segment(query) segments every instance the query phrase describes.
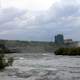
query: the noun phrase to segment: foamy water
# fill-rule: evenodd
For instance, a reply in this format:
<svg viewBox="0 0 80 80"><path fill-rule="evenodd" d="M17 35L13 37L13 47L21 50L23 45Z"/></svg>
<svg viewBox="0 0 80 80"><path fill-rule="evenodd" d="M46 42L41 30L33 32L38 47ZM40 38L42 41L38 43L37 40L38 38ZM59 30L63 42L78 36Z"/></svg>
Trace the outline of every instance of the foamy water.
<svg viewBox="0 0 80 80"><path fill-rule="evenodd" d="M13 55L15 59L15 60L12 67L10 67L6 68L6 70L2 72L0 72L0 80L80 80L80 58L79 56L73 57L75 56L56 56L53 54L45 53L41 54L43 53L34 54L36 53L30 54L26 54L27 53L23 54L13 54Z"/></svg>

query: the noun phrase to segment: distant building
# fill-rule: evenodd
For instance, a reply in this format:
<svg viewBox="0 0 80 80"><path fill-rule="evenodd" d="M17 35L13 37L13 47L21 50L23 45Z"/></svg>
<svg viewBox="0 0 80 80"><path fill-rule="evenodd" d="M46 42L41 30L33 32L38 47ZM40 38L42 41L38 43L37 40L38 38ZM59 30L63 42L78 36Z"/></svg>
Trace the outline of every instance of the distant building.
<svg viewBox="0 0 80 80"><path fill-rule="evenodd" d="M73 41L73 46L76 47L80 47L79 42L77 41Z"/></svg>
<svg viewBox="0 0 80 80"><path fill-rule="evenodd" d="M55 36L55 43L58 44L64 44L64 36L61 34L59 34Z"/></svg>
<svg viewBox="0 0 80 80"><path fill-rule="evenodd" d="M65 38L64 43L67 44L73 43L73 40L71 39L66 39Z"/></svg>

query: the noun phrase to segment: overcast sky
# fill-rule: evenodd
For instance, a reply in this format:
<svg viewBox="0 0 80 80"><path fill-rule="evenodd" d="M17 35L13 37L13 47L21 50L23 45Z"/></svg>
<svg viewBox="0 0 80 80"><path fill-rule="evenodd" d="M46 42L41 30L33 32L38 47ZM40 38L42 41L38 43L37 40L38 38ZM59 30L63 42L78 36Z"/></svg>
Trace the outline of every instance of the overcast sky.
<svg viewBox="0 0 80 80"><path fill-rule="evenodd" d="M80 0L0 0L0 39L7 39L24 40L33 40L49 41L53 40L54 42L54 37L55 35L61 33L59 34L64 34L64 37L67 38L72 38L74 40L80 41L80 10Z"/></svg>

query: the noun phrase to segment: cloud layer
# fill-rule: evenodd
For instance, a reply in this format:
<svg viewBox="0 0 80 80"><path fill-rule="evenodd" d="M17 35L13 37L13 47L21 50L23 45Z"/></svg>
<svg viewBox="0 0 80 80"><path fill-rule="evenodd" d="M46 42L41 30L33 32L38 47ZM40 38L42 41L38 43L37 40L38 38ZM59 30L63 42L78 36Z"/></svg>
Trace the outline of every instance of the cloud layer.
<svg viewBox="0 0 80 80"><path fill-rule="evenodd" d="M47 11L36 11L22 10L15 8L12 7L10 8L1 9L0 12L0 38L5 39L10 39L31 40L40 40L51 41L54 36L59 33L63 33L64 34L66 38L71 38L75 40L80 40L79 36L80 34L80 30L79 32L80 28L80 1L78 0L58 0L60 1L56 1Z"/></svg>

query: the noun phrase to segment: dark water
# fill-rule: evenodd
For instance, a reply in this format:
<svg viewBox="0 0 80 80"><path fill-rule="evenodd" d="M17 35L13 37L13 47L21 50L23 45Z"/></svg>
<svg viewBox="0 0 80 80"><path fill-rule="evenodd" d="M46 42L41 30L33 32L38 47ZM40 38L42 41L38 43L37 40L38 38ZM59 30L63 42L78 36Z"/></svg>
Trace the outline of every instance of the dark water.
<svg viewBox="0 0 80 80"><path fill-rule="evenodd" d="M78 56L74 57L76 56L55 56L54 54L50 53L40 53L34 54L36 53L28 54L24 53L22 54L18 54L8 55L10 56L14 56L15 61L14 62L12 67L5 68L7 69L5 71L0 73L0 80L80 80L80 57Z"/></svg>

